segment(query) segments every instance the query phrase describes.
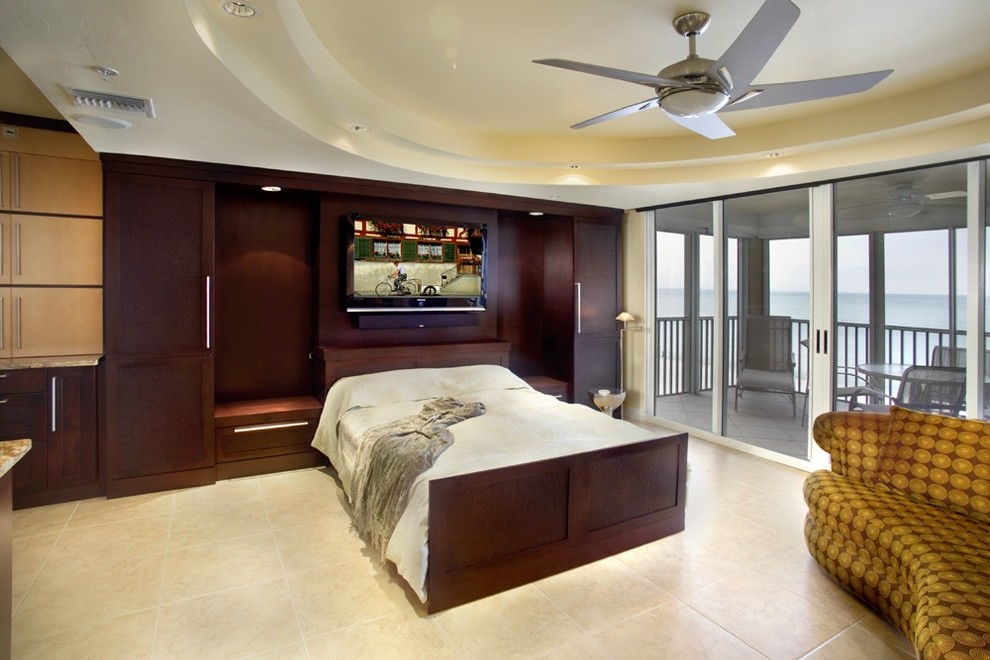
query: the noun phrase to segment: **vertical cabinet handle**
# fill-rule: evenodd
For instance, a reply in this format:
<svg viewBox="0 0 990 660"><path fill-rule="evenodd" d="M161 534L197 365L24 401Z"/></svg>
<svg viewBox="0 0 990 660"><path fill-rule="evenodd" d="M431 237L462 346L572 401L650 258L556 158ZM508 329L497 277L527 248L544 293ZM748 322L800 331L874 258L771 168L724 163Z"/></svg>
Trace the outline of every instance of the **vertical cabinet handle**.
<svg viewBox="0 0 990 660"><path fill-rule="evenodd" d="M51 426L50 430L55 433L58 429L57 422L57 402L58 404L57 393L58 377L54 376L51 379Z"/></svg>
<svg viewBox="0 0 990 660"><path fill-rule="evenodd" d="M581 295L581 283L577 282L579 283L575 283L576 293L576 312L577 330L577 334L581 334L582 330L581 325L581 312L582 308Z"/></svg>
<svg viewBox="0 0 990 660"><path fill-rule="evenodd" d="M15 263L14 266L16 270L16 275L20 276L22 274L21 265L21 223L14 223L14 259Z"/></svg>
<svg viewBox="0 0 990 660"><path fill-rule="evenodd" d="M19 209L21 205L19 183L19 165L20 157L16 154L12 156L13 182L12 184L14 207Z"/></svg>
<svg viewBox="0 0 990 660"><path fill-rule="evenodd" d="M21 319L21 304L22 298L18 295L15 299L14 321L15 347L18 349L22 348Z"/></svg>
<svg viewBox="0 0 990 660"><path fill-rule="evenodd" d="M5 275L6 263L4 257L5 246L4 243L4 237L6 230L6 226L4 223L0 223L0 276ZM2 191L2 181L0 181L0 191ZM2 203L2 199L0 199L0 203Z"/></svg>
<svg viewBox="0 0 990 660"><path fill-rule="evenodd" d="M206 278L206 303L205 328L206 338L205 342L207 350L211 348L211 338L210 334L211 320L211 276L207 275Z"/></svg>
<svg viewBox="0 0 990 660"><path fill-rule="evenodd" d="M5 349L5 336L6 332L5 319L5 306L6 304L5 297L0 296L0 350Z"/></svg>
<svg viewBox="0 0 990 660"><path fill-rule="evenodd" d="M4 187L3 182L5 177L4 168L4 155L0 153L0 206L4 206Z"/></svg>

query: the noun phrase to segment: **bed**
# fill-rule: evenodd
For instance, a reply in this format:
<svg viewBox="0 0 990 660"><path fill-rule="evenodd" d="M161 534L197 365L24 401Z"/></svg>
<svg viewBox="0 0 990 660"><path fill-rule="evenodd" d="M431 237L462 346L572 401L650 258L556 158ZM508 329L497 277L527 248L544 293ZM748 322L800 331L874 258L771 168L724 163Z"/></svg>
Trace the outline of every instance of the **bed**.
<svg viewBox="0 0 990 660"><path fill-rule="evenodd" d="M419 346L414 364L376 372L374 361L353 361L340 376L341 358L324 364L329 387L313 445L329 458L352 505L356 489L363 493L368 438L374 438L377 430L399 427L433 402L451 400L483 411L449 426L449 442L425 471L411 479L405 502L381 552L432 613L560 572L683 530L684 518L687 434L659 436L581 405L563 403L532 388L505 368L497 352L478 354L479 364L431 367L421 365L449 361L453 353L438 346L436 353Z"/></svg>

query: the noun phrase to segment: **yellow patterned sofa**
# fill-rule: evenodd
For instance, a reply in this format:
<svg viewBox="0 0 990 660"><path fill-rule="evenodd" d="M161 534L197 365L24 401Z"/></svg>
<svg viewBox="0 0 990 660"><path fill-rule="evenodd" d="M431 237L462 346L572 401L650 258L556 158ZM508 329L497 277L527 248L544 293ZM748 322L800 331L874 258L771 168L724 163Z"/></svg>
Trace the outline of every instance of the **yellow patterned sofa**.
<svg viewBox="0 0 990 660"><path fill-rule="evenodd" d="M832 469L816 471L807 478L803 493L809 509L805 525L806 544L814 557L835 580L897 626L914 645L920 658L990 658L990 422L972 421L911 411L894 406L889 413L842 411L823 414L814 421L813 439L831 455Z"/></svg>

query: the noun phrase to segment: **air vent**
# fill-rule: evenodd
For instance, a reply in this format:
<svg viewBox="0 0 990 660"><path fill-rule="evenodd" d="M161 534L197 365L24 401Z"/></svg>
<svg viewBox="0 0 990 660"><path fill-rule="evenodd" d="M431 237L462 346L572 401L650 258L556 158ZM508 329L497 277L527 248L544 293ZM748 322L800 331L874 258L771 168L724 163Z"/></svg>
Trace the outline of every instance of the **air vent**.
<svg viewBox="0 0 990 660"><path fill-rule="evenodd" d="M149 118L155 118L154 107L151 99L145 99L69 87L65 87L66 92L73 98L76 105L82 107L131 112L144 114Z"/></svg>

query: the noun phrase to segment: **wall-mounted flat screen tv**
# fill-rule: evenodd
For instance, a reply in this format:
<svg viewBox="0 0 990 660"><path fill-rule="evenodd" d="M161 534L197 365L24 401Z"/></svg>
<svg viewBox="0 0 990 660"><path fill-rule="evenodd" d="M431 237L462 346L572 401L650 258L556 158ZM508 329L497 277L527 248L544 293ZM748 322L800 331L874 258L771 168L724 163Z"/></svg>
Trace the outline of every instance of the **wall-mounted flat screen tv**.
<svg viewBox="0 0 990 660"><path fill-rule="evenodd" d="M485 310L486 300L487 225L439 221L388 218L351 213L344 221L346 303L348 312L476 312Z"/></svg>

